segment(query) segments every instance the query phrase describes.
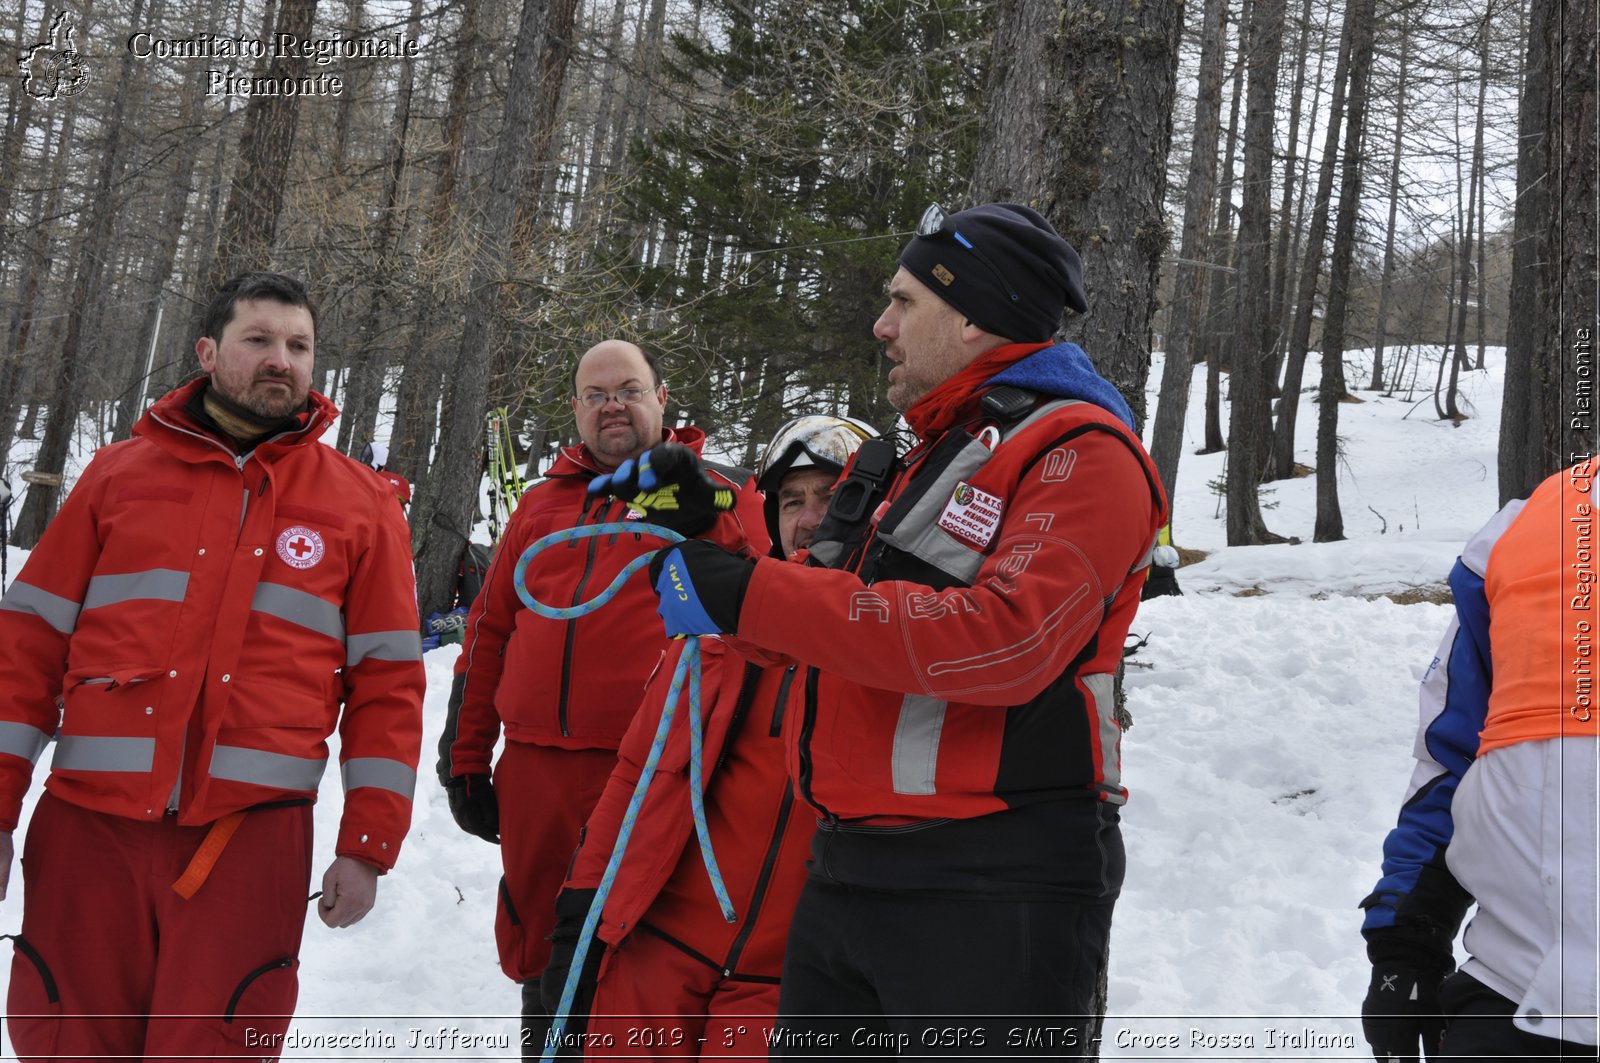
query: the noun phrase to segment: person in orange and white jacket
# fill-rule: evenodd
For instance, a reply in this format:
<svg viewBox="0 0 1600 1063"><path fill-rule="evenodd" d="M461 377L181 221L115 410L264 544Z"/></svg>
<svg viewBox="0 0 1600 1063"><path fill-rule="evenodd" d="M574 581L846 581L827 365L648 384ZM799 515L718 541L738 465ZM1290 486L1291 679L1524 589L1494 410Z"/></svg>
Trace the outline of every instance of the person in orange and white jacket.
<svg viewBox="0 0 1600 1063"><path fill-rule="evenodd" d="M333 862L324 875L318 913L329 927L351 926L373 906L378 877L394 865L409 825L420 743L423 678L408 528L388 489L370 470L317 441L338 411L309 387L315 346L315 311L298 280L252 272L225 283L207 310L196 350L204 376L159 399L134 428L134 438L99 450L0 603L0 894L10 873L12 840L35 760L54 739L54 760L25 839L23 929L16 937L8 1006L11 1039L20 1056L275 1057L296 1002L296 971L311 876L312 804L329 758L326 739L338 729L344 806Z"/></svg>
<svg viewBox="0 0 1600 1063"><path fill-rule="evenodd" d="M764 1053L777 1008L785 941L801 888L815 817L796 797L784 768L783 722L803 710L797 664L747 659L722 639L702 640L705 811L711 844L737 918L727 923L709 883L691 817L688 712L680 706L607 900L575 1011L590 1011L585 1044L615 1046L615 1052L591 1048L588 1056L711 1057ZM556 909L562 915L552 936L553 954L541 982L546 1008L553 1014L565 984L582 923L611 856L661 717L684 642L678 641L661 660L620 749L618 764L587 823ZM810 414L789 421L775 434L756 472L774 557L793 559L812 542L844 465L874 430L847 418Z"/></svg>
<svg viewBox="0 0 1600 1063"><path fill-rule="evenodd" d="M1422 681L1415 767L1395 826L1383 843L1382 877L1364 901L1363 931L1373 971L1363 1009L1363 1028L1377 1058L1595 1058L1597 1037L1597 850L1600 762L1594 681L1600 620L1596 594L1594 460L1587 459L1544 480L1526 500L1513 500L1468 541L1449 576L1456 615ZM1465 913L1476 903L1462 942L1469 957L1454 974L1453 943Z"/></svg>

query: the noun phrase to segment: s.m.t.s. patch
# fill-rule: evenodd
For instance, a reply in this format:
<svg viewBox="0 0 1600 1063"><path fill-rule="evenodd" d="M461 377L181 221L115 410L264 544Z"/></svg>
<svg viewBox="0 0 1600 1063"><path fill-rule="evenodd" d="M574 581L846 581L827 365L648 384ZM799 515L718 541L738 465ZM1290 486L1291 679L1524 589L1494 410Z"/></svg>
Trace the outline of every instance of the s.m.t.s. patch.
<svg viewBox="0 0 1600 1063"><path fill-rule="evenodd" d="M1000 523L1003 507L1001 498L961 481L952 494L939 518L938 525L952 535L980 548L988 547Z"/></svg>

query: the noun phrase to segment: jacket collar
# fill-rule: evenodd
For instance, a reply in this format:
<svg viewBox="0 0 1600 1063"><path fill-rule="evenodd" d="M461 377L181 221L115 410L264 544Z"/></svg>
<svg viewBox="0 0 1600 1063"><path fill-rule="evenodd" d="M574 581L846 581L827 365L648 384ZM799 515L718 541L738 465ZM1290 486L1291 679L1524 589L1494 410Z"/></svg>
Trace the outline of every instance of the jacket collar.
<svg viewBox="0 0 1600 1063"><path fill-rule="evenodd" d="M209 384L209 378L201 376L164 395L152 405L134 426L133 434L147 438L185 460L195 461L213 458L235 462L238 456L229 444L195 420L187 408ZM316 442L338 413L337 407L325 396L312 390L308 395L308 410L303 416L302 427L290 429L258 445L253 452L264 456Z"/></svg>
<svg viewBox="0 0 1600 1063"><path fill-rule="evenodd" d="M1088 402L1110 413L1133 431L1137 431L1131 409L1116 388L1098 374L1085 352L1073 342L1009 344L988 351L929 392L903 415L917 436L926 441L977 415L978 403L984 391L995 386L1012 385L1055 398L1075 399Z"/></svg>

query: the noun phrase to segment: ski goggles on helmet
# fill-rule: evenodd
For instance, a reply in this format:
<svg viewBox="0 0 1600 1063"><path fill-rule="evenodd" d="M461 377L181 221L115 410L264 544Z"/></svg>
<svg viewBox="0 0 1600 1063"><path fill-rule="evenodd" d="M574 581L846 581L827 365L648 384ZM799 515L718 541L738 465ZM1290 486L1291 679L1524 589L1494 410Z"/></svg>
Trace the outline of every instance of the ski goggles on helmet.
<svg viewBox="0 0 1600 1063"><path fill-rule="evenodd" d="M870 427L854 419L827 415L804 415L793 419L781 427L770 442L756 468L757 488L768 494L776 489L783 476L797 469L818 466L840 472L865 440L877 437L878 433Z"/></svg>

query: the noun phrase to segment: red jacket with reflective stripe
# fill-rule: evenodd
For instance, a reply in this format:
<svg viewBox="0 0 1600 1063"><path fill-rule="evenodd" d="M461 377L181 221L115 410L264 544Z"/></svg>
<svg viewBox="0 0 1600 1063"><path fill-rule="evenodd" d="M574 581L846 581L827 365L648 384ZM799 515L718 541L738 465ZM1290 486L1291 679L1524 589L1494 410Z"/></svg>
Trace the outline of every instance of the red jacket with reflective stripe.
<svg viewBox="0 0 1600 1063"><path fill-rule="evenodd" d="M983 436L979 390L954 413L949 433L926 441L909 455L875 521L868 553L882 549L870 586L857 573L760 560L748 585L739 619L738 638L819 669L816 694L794 732L789 767L802 797L838 818L888 826L933 819L966 819L1019 806L1076 797L1123 803L1112 683L1166 505L1153 466L1135 436L1112 413L1084 401L1057 407L1024 422L977 465L976 443L941 468L935 455L962 427ZM893 504L931 481L943 486L919 497L913 509ZM885 524L904 511L892 545L885 537ZM947 575L965 564L968 576Z"/></svg>
<svg viewBox="0 0 1600 1063"><path fill-rule="evenodd" d="M409 824L420 742L424 680L407 525L388 488L367 468L317 441L337 409L313 392L309 424L263 443L244 459L196 424L185 407L207 384L202 379L160 399L134 428L135 438L99 449L0 605L0 829L14 829L38 752L60 730L47 788L64 800L98 811L141 819L159 819L176 799L178 822L194 826L260 803L314 795L329 754L324 740L338 727L345 803L336 852L385 868L392 867Z"/></svg>
<svg viewBox="0 0 1600 1063"><path fill-rule="evenodd" d="M604 471L580 444L562 451L544 478L523 494L497 546L483 588L470 610L455 674L465 676L454 736L450 738L450 775L487 774L502 724L508 739L564 748L617 748L637 708L647 678L668 641L655 611L656 599L644 572L635 573L605 607L572 621L544 619L523 606L512 579L516 563L528 546L550 533L576 527L637 519L621 501L587 494L588 482ZM526 566L525 587L538 602L565 607L591 600L632 560L663 545L659 538L641 535L619 535L571 540L551 547ZM759 497L748 484L733 511L721 515L704 537L730 546L748 540L753 551L768 548ZM667 437L699 453L706 437L698 428L671 429Z"/></svg>
<svg viewBox="0 0 1600 1063"><path fill-rule="evenodd" d="M702 639L703 772L707 821L715 855L738 919L731 926L723 919L706 873L691 816L687 703L678 705L663 752L606 903L598 936L614 946L644 923L734 976L778 979L790 923L806 876L805 863L816 822L811 808L796 800L784 769L782 722L800 709L804 672L795 665L750 666L721 639ZM614 848L621 824L654 738L683 642L665 654L619 752L618 764L589 819L566 886L577 888L597 887Z"/></svg>

